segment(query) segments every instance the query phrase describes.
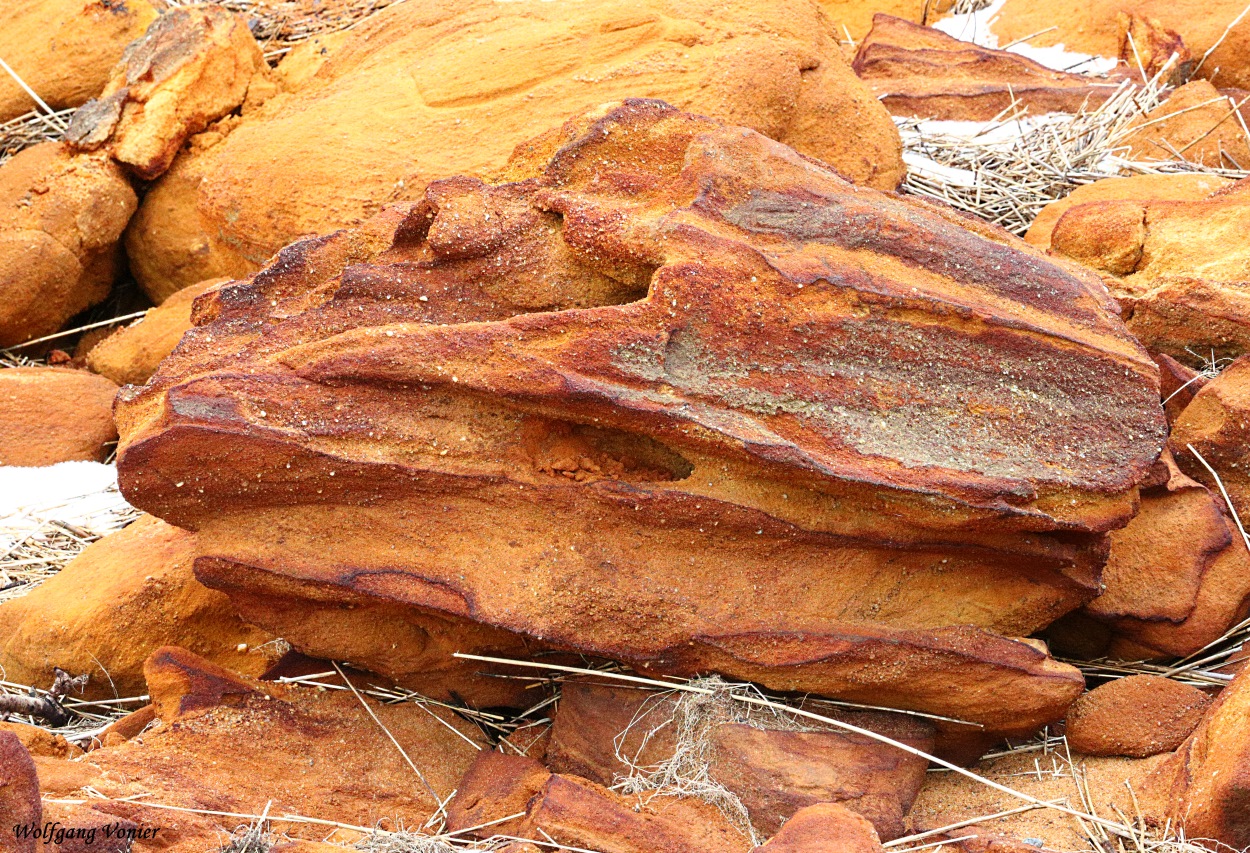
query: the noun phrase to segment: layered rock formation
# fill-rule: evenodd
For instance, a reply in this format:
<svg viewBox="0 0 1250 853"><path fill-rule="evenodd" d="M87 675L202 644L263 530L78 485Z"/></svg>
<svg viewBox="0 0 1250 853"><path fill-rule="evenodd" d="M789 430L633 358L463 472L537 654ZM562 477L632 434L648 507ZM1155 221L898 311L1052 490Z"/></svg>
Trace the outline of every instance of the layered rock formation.
<svg viewBox="0 0 1250 853"><path fill-rule="evenodd" d="M859 47L853 63L854 70L894 115L944 120L992 120L1017 104L1035 115L1050 112L1077 113L1083 108L1094 109L1117 90L1124 78L1100 79L1054 70L1020 55L961 41L935 29L879 13L873 18L873 27Z"/></svg>
<svg viewBox="0 0 1250 853"><path fill-rule="evenodd" d="M0 57L53 109L77 107L100 92L128 43L139 37L156 17L156 8L147 0L128 0L122 3L105 0L42 0L37 3L13 2L0 6ZM35 109L37 105L27 92L7 73L0 72L0 123Z"/></svg>
<svg viewBox="0 0 1250 853"><path fill-rule="evenodd" d="M104 299L124 265L118 242L138 202L120 167L102 155L75 155L60 143L47 142L27 149L0 166L0 347L8 347L54 332L70 317Z"/></svg>
<svg viewBox="0 0 1250 853"><path fill-rule="evenodd" d="M655 0L623 6L613 0L571 3L477 1L397 4L356 27L313 77L240 119L227 118L181 159L192 160L154 187L127 238L136 277L150 294L164 294L212 277L251 273L291 240L360 221L389 201L418 198L427 182L453 174L491 175L501 167L517 145L584 109L627 97L653 97L763 133L834 166L846 176L875 187L894 188L903 176L899 137L888 115L842 58L833 26L811 1L737 0L730 2Z"/></svg>
<svg viewBox="0 0 1250 853"><path fill-rule="evenodd" d="M434 182L421 202L390 208L360 228L292 245L258 276L201 298L194 328L148 384L119 401L121 483L130 501L200 535L197 577L228 594L243 615L312 654L336 657L433 689L465 668L451 663L451 651L524 653L537 647L573 648L671 672L721 671L771 686L935 712L1001 732L1026 732L1059 715L1081 688L1081 677L1032 646L996 635L1027 635L1095 595L1107 530L1125 524L1164 436L1155 365L1124 332L1100 283L1054 264L1007 235L932 207L847 184L830 169L758 134L640 100L577 120L520 149L510 169L520 182L491 186L467 177Z"/></svg>
<svg viewBox="0 0 1250 853"><path fill-rule="evenodd" d="M267 67L244 17L219 6L176 8L161 16L142 38L131 44L100 95L77 111L65 136L70 145L82 150L104 149L141 179L151 180L165 173L188 137L201 131L242 104L259 77L261 84L267 79Z"/></svg>

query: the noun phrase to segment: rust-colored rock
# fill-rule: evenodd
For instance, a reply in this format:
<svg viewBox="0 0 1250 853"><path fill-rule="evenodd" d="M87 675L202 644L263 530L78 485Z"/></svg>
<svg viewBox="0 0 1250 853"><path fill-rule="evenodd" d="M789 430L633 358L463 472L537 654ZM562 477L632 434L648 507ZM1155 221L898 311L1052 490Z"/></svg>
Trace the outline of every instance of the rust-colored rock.
<svg viewBox="0 0 1250 853"><path fill-rule="evenodd" d="M1075 113L1086 107L1092 109L1118 90L1121 78L1104 80L1053 70L1021 55L964 42L931 28L880 13L873 18L873 28L858 49L853 64L854 70L894 115L944 120L991 120L1017 104L1036 114L1051 112Z"/></svg>
<svg viewBox="0 0 1250 853"><path fill-rule="evenodd" d="M740 800L760 837L771 836L800 809L822 802L840 802L869 820L882 839L889 840L905 834L904 818L924 779L929 762L881 742L802 719L745 714L724 697L716 705L698 705L699 740L706 744L709 776ZM672 758L676 747L678 700L635 690L602 686L589 680L564 683L546 761L555 772L574 773L608 786L631 773L631 764L641 774ZM932 724L912 717L874 712L851 713L819 705L809 710L867 729L931 754L934 744Z"/></svg>
<svg viewBox="0 0 1250 853"><path fill-rule="evenodd" d="M59 758L74 758L83 754L82 749L66 740L63 736L55 734L39 726L10 722L0 722L0 731L6 731L14 734L31 755L45 756Z"/></svg>
<svg viewBox="0 0 1250 853"><path fill-rule="evenodd" d="M47 766L47 778L54 781L58 799L85 799L96 814L128 820L141 827L160 827L160 833L133 847L136 852L198 853L219 847L241 820L212 812L249 813L271 801L271 827L275 834L308 839L325 838L325 827L281 820L283 814L301 815L353 825L393 829L424 825L438 803L386 733L393 735L440 799L446 799L485 743L476 729L442 708L380 703L365 696L376 722L352 693L262 682L233 675L180 649L156 651L148 665L149 688L160 717L140 737L94 750L78 762ZM148 807L145 802L170 806L184 811ZM95 789L89 797L80 787Z"/></svg>
<svg viewBox="0 0 1250 853"><path fill-rule="evenodd" d="M1071 708L1066 719L1066 734L1069 747L1075 752L1090 755L1143 758L1177 749L1199 724L1211 700L1201 690L1170 679L1152 675L1133 675L1108 682L1083 695Z"/></svg>
<svg viewBox="0 0 1250 853"><path fill-rule="evenodd" d="M1194 450L1218 473L1234 507L1245 521L1250 501L1250 396L1250 357L1242 356L1205 385L1175 422L1169 442L1171 450L1182 471L1217 492L1219 484L1195 454Z"/></svg>
<svg viewBox="0 0 1250 853"><path fill-rule="evenodd" d="M1240 98L1221 93L1210 82L1199 80L1187 84L1176 90L1166 101L1138 121L1142 127L1126 139L1131 159L1147 161L1160 161L1182 160L1206 166L1234 169L1250 169L1250 139L1245 128L1245 118L1237 113L1244 95Z"/></svg>
<svg viewBox="0 0 1250 853"><path fill-rule="evenodd" d="M33 830L41 828L42 816L39 783L34 763L26 748L14 733L0 729L0 818L4 819L0 836L0 849L6 853L34 853L39 848L38 839L16 831L18 827Z"/></svg>
<svg viewBox="0 0 1250 853"><path fill-rule="evenodd" d="M1164 50L1168 29L1178 35L1193 61L1197 74L1221 87L1250 88L1250 16L1242 16L1246 4L1240 0L1057 0L1043 4L1028 0L1007 0L989 26L1001 45L1027 38L1031 46L1042 47L1062 45L1069 51L1111 58L1124 58L1135 68L1138 54L1149 63L1157 41ZM1160 35L1141 39L1142 26ZM1133 32L1136 53L1126 44L1128 32Z"/></svg>
<svg viewBox="0 0 1250 853"><path fill-rule="evenodd" d="M447 830L483 838L499 835L526 840L542 840L581 849L610 851L614 853L651 853L658 850L674 853L744 853L753 847L717 808L693 798L668 795L656 797L619 795L600 785L577 776L549 773L534 759L483 751L460 783L447 809ZM475 831L469 829L491 824Z"/></svg>
<svg viewBox="0 0 1250 853"><path fill-rule="evenodd" d="M117 386L106 378L79 370L43 367L0 368L0 465L27 466L43 466L65 461L84 460L102 461L108 452L106 445L117 437L111 410Z"/></svg>
<svg viewBox="0 0 1250 853"><path fill-rule="evenodd" d="M121 62L98 98L87 103L76 112L65 137L71 146L84 150L103 148L116 160L127 165L140 179L151 180L165 172L187 139L242 105L255 76L266 76L269 70L243 16L216 5L176 7L157 19L144 36L128 47Z"/></svg>
<svg viewBox="0 0 1250 853"><path fill-rule="evenodd" d="M1150 790L1167 805L1167 815L1176 826L1183 828L1188 838L1213 840L1238 851L1250 847L1250 675L1243 671L1223 690L1193 734L1152 776Z"/></svg>
<svg viewBox="0 0 1250 853"><path fill-rule="evenodd" d="M1165 354L1160 353L1152 355L1160 370L1161 396L1169 423L1173 423L1180 414L1207 382L1209 377Z"/></svg>
<svg viewBox="0 0 1250 853"><path fill-rule="evenodd" d="M119 385L145 383L163 359L170 354L185 332L191 328L191 310L194 299L210 288L229 279L212 279L178 291L131 326L118 330L90 350L87 356L87 366L93 371L107 377Z"/></svg>
<svg viewBox="0 0 1250 853"><path fill-rule="evenodd" d="M120 169L104 155L74 155L61 143L47 142L27 149L0 165L0 347L8 347L57 331L70 317L104 300L124 265L118 242L138 200Z"/></svg>
<svg viewBox="0 0 1250 853"><path fill-rule="evenodd" d="M29 594L0 604L0 664L13 682L42 685L55 665L74 673L90 673L87 695L97 699L144 694L143 662L159 646L178 643L218 663L254 675L262 674L273 658L260 648L272 637L244 624L234 615L225 596L196 582L190 567L196 554L195 535L148 516L90 546L57 575Z"/></svg>
<svg viewBox="0 0 1250 853"><path fill-rule="evenodd" d="M242 615L316 656L343 659L403 680L461 677L452 651L526 653L538 647L576 649L674 673L717 671L770 686L942 714L985 725L985 734L1028 731L1060 714L1082 685L1078 674L1029 644L1001 638L1032 633L1094 595L1108 530L1125 524L1164 436L1156 366L1121 326L1101 284L1004 234L925 204L850 185L829 169L748 129L725 127L652 101L632 101L573 122L520 150L513 173L550 162L526 181L491 186L463 177L433 183L422 202L389 208L361 227L289 246L264 273L201 298L194 328L146 386L122 395L120 477L129 500L201 535L197 577L229 594Z"/></svg>
<svg viewBox="0 0 1250 853"><path fill-rule="evenodd" d="M104 88L113 67L129 43L141 35L158 14L149 0L127 0L123 2L108 0L41 0L37 2L6 2L0 9L0 57L53 109L76 107L95 96ZM37 109L37 104L9 74L0 71L0 123Z"/></svg>
<svg viewBox="0 0 1250 853"><path fill-rule="evenodd" d="M1242 236L1250 223L1250 196L1233 184L1199 200L1177 201L1147 198L1100 201L1072 206L1060 217L1051 234L1051 251L1115 277L1111 292L1123 306L1128 327L1149 349L1170 355L1191 366L1213 355L1224 359L1250 350L1250 250Z"/></svg>
<svg viewBox="0 0 1250 853"><path fill-rule="evenodd" d="M291 240L358 222L389 201L420 199L427 182L454 174L495 175L515 147L578 112L628 97L655 97L729 123L745 125L833 166L850 179L879 188L894 188L904 175L899 136L888 114L848 66L837 43L842 36L810 0L644 0L624 5L614 0L571 3L441 0L396 4L356 27L313 77L290 94L277 96L196 151L185 171L203 174L202 182L159 188L149 203L184 212L176 221L153 215L127 240L136 275L147 292L168 292L215 276L250 274ZM176 281L152 278L162 272L177 272ZM247 266L242 272L231 267L241 257Z"/></svg>
<svg viewBox="0 0 1250 853"><path fill-rule="evenodd" d="M755 849L754 853L859 853L881 853L883 849L872 824L845 806L833 803L822 803L808 806L797 812L773 838Z"/></svg>
<svg viewBox="0 0 1250 853"><path fill-rule="evenodd" d="M1078 187L1067 196L1046 206L1036 217L1024 238L1028 242L1042 248L1049 248L1054 227L1062 215L1074 206L1100 201L1117 201L1121 200L1196 201L1203 199L1235 183L1230 179L1200 172L1196 173L1152 174L1106 178Z"/></svg>

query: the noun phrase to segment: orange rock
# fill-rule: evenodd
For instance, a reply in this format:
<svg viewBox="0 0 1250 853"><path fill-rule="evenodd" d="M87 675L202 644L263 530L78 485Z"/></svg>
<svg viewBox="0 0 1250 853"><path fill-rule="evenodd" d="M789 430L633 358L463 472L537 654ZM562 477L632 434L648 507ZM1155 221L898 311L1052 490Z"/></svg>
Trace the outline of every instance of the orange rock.
<svg viewBox="0 0 1250 853"><path fill-rule="evenodd" d="M1191 736L1152 776L1150 791L1166 803L1168 816L1175 826L1183 828L1188 838L1212 840L1237 850L1250 846L1250 677L1243 671L1219 696Z"/></svg>
<svg viewBox="0 0 1250 853"><path fill-rule="evenodd" d="M272 636L240 622L221 593L205 588L192 577L191 562L197 552L194 535L147 516L91 545L58 574L26 596L0 604L0 660L9 680L38 685L46 681L55 665L75 674L91 673L87 694L96 699L138 695L144 693L143 661L160 645L179 643L219 663L257 676L265 670L273 658L260 649Z"/></svg>
<svg viewBox="0 0 1250 853"><path fill-rule="evenodd" d="M29 753L18 737L10 731L0 730L0 816L3 820L3 831L0 835L0 843L5 853L33 853L39 848L38 839L19 830L33 831L42 830L42 810L38 777L34 763Z"/></svg>
<svg viewBox="0 0 1250 853"><path fill-rule="evenodd" d="M1001 45L1027 38L1034 47L1062 45L1069 51L1106 57L1124 57L1136 66L1136 57L1131 48L1125 52L1126 33L1133 30L1135 43L1142 44L1132 20L1137 19L1156 31L1171 30L1177 33L1193 58L1202 62L1198 75L1222 87L1250 88L1250 16L1242 16L1246 4L1240 0L1064 0L1043 4L1027 0L1007 0L989 26ZM1137 52L1147 62L1150 51L1142 46Z"/></svg>
<svg viewBox="0 0 1250 853"><path fill-rule="evenodd" d="M1170 356L1162 353L1151 356L1160 368L1161 396L1170 423L1174 422L1207 382L1208 376L1182 364Z"/></svg>
<svg viewBox="0 0 1250 853"><path fill-rule="evenodd" d="M1060 217L1072 207L1092 202L1125 200L1196 201L1203 199L1226 187L1233 185L1233 180L1203 173L1177 173L1173 174L1153 174L1106 178L1078 187L1067 196L1046 206L1037 216L1024 238L1029 243L1044 248L1050 247L1052 232Z"/></svg>
<svg viewBox="0 0 1250 853"><path fill-rule="evenodd" d="M1245 518L1250 502L1250 460L1246 443L1250 436L1250 357L1243 356L1228 366L1216 377L1206 384L1175 422L1169 444L1179 466L1185 473L1214 491L1219 491L1219 484L1190 448L1191 445L1218 474L1231 499L1234 508Z"/></svg>
<svg viewBox="0 0 1250 853"><path fill-rule="evenodd" d="M944 120L991 120L1017 104L1036 114L1051 112L1075 113L1087 107L1092 109L1118 90L1123 74L1117 79L1098 80L1082 75L1055 71L1021 55L961 41L935 29L877 13L872 30L860 45L853 63L854 70L894 115Z"/></svg>
<svg viewBox="0 0 1250 853"><path fill-rule="evenodd" d="M1146 161L1168 161L1180 159L1201 165L1235 169L1250 169L1250 137L1238 112L1240 99L1220 93L1210 82L1199 80L1187 84L1178 89L1163 103L1138 121L1139 129L1126 139L1131 159Z"/></svg>
<svg viewBox="0 0 1250 853"><path fill-rule="evenodd" d="M187 139L242 105L255 76L266 77L269 70L243 16L216 5L175 7L161 17L130 47L98 99L90 101L76 112L65 137L71 146L86 151L103 147L118 161L127 165L142 180L152 180L165 172Z"/></svg>
<svg viewBox="0 0 1250 853"><path fill-rule="evenodd" d="M453 651L525 654L541 646L598 654L673 673L722 672L775 687L942 714L985 725L985 734L1028 731L1060 715L1082 686L1078 674L1032 646L994 635L1025 636L1092 597L1108 530L1125 524L1164 435L1156 366L1123 329L1101 284L1001 233L938 208L856 186L764 136L637 100L584 117L518 151L517 174L550 159L528 182L490 186L465 177L436 182L420 204L392 206L359 228L289 246L265 272L199 301L195 328L143 389L127 391L117 411L126 431L119 471L128 498L201 535L197 577L230 595L239 612L311 655L347 660L396 678L455 689L471 666L451 661Z"/></svg>
<svg viewBox="0 0 1250 853"><path fill-rule="evenodd" d="M136 206L136 196L118 166L102 155L74 155L61 143L47 142L27 149L0 165L0 347L8 347L57 331L70 317L104 300L123 266L118 240Z"/></svg>
<svg viewBox="0 0 1250 853"><path fill-rule="evenodd" d="M53 109L76 107L102 91L114 65L130 42L140 36L158 14L149 0L127 0L123 4L103 0L48 0L36 3L14 2L0 6L0 57ZM0 123L37 108L36 102L6 73L0 73Z"/></svg>
<svg viewBox="0 0 1250 853"><path fill-rule="evenodd" d="M1110 281L1112 293L1123 306L1127 325L1145 346L1191 364L1213 352L1216 357L1235 356L1250 350L1250 297L1243 283L1250 279L1250 250L1239 236L1250 223L1250 196L1227 187L1204 199L1188 201L1145 199L1090 202L1071 207L1058 219L1051 236L1051 252L1120 278Z"/></svg>
<svg viewBox="0 0 1250 853"><path fill-rule="evenodd" d="M6 731L14 734L31 755L61 758L74 758L83 754L83 750L77 746L68 742L63 736L55 734L39 726L8 722L0 722L0 731Z"/></svg>
<svg viewBox="0 0 1250 853"><path fill-rule="evenodd" d="M884 850L872 824L859 815L842 805L831 803L822 803L808 806L797 812L773 838L755 849L755 853L829 853L834 850L840 853L879 853Z"/></svg>
<svg viewBox="0 0 1250 853"><path fill-rule="evenodd" d="M929 763L889 745L830 727L802 730L802 719L754 719L748 724L734 722L742 707L699 707L698 718L703 721L697 736L706 742L709 777L740 800L758 834L767 838L802 808L822 802L839 802L871 821L877 834L887 841L905 834L904 818L924 778ZM564 683L547 754L548 765L557 772L574 773L608 786L631 771L623 756L642 772L674 757L677 700L637 690L600 686L589 680ZM883 713L849 713L821 706L810 710L871 730L931 754L934 747L933 725L919 719Z"/></svg>
<svg viewBox="0 0 1250 853"><path fill-rule="evenodd" d="M106 444L117 437L111 409L117 386L107 379L84 371L59 368L25 367L0 369L0 465L41 466L75 460L103 460L107 454Z"/></svg>
<svg viewBox="0 0 1250 853"><path fill-rule="evenodd" d="M822 11L832 21L837 38L841 41L849 41L853 50L854 42L859 42L868 37L878 15L887 16L918 25L926 23L926 18L937 4L927 0L874 0L868 4L860 0L816 0Z"/></svg>
<svg viewBox="0 0 1250 853"><path fill-rule="evenodd" d="M671 796L654 797L624 796L577 776L548 773L536 760L484 750L458 786L447 810L447 830L482 839L497 835L524 840L535 839L582 849L609 850L615 853L721 853L750 850L752 844L714 807L694 798Z"/></svg>
<svg viewBox="0 0 1250 853"><path fill-rule="evenodd" d="M161 831L133 847L136 852L196 853L217 847L242 821L205 812L255 813L270 801L274 834L306 839L325 838L325 826L280 820L280 814L300 815L352 825L390 829L423 825L438 806L425 783L445 800L485 743L476 729L442 708L416 708L412 703L382 704L366 696L375 721L351 692L322 690L241 679L180 649L161 649L149 661L150 691L161 720L138 738L94 750L73 766L95 775L78 780L97 791L88 800L96 813ZM387 733L392 734L422 775L416 774ZM67 791L59 798L83 799L84 791ZM173 806L175 810L150 807L146 803Z"/></svg>
<svg viewBox="0 0 1250 853"><path fill-rule="evenodd" d="M1177 749L1199 724L1211 700L1201 690L1170 679L1152 675L1134 675L1112 680L1083 695L1071 708L1066 719L1066 734L1069 746L1074 752L1093 755L1143 758Z"/></svg>
<svg viewBox="0 0 1250 853"><path fill-rule="evenodd" d="M176 180L145 202L181 212L178 221L150 214L127 241L136 276L148 293L166 293L214 276L250 274L291 240L361 221L387 202L420 198L427 182L453 174L494 175L517 146L580 111L627 97L658 97L696 113L747 126L828 163L855 182L892 190L904 176L899 136L889 116L843 59L837 43L841 35L810 0L697 0L685 3L657 0L517 4L472 0L394 5L355 28L308 84L275 99L190 155L203 161L185 168L205 177L191 186ZM249 266L241 272L231 266L239 257ZM154 277L176 271L175 280Z"/></svg>
<svg viewBox="0 0 1250 853"><path fill-rule="evenodd" d="M229 280L220 278L206 281L178 291L131 326L119 330L91 349L87 356L87 366L95 372L107 377L119 385L145 383L163 359L171 353L184 333L191 328L191 309L193 300L208 289Z"/></svg>

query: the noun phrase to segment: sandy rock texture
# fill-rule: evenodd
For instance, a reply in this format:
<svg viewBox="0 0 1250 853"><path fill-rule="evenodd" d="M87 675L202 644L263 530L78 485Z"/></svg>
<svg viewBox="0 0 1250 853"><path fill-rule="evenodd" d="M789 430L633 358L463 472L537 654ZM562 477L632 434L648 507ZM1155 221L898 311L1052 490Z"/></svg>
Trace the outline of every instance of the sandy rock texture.
<svg viewBox="0 0 1250 853"><path fill-rule="evenodd" d="M197 297L209 289L230 280L218 278L206 281L178 291L134 324L116 331L90 349L86 357L88 368L110 379L120 385L145 383L163 359L171 353L185 332L190 329L192 304Z"/></svg>
<svg viewBox="0 0 1250 853"><path fill-rule="evenodd" d="M832 26L811 2L680 2L657 0L624 5L606 0L570 3L449 1L398 4L364 23L296 91L272 99L254 113L210 131L212 144L193 147L179 173L160 181L146 201L166 214L140 214L126 241L136 276L150 294L163 294L214 276L247 274L292 240L359 221L389 201L419 198L426 182L452 174L490 175L502 167L516 146L581 110L626 97L653 96L730 123L743 124L834 166L849 178L875 187L892 189L903 177L899 137L888 115L843 59Z"/></svg>
<svg viewBox="0 0 1250 853"><path fill-rule="evenodd" d="M846 807L833 803L820 803L808 806L796 813L776 835L755 849L754 853L822 853L833 850L843 853L879 853L883 848L871 823Z"/></svg>
<svg viewBox="0 0 1250 853"><path fill-rule="evenodd" d="M1018 240L929 206L850 184L825 167L749 129L724 126L653 101L632 101L571 122L519 150L510 169L525 181L491 186L466 176L433 183L422 201L390 208L359 228L289 246L265 272L201 301L194 328L146 387L123 395L121 481L131 502L201 534L197 578L229 594L242 615L314 655L341 658L436 691L466 674L452 650L524 653L540 645L589 651L676 673L716 670L771 686L928 711L984 724L984 733L1026 732L1059 715L1081 690L1080 675L1017 637L1037 630L1095 595L1108 530L1124 525L1164 437L1156 366L1126 334L1098 280L1050 261Z"/></svg>
<svg viewBox="0 0 1250 853"><path fill-rule="evenodd" d="M801 809L820 803L839 803L868 820L882 840L891 840L905 834L905 817L924 780L928 762L865 736L785 716L745 713L726 699L718 703L686 696L683 701L624 687L612 688L587 680L564 683L545 760L551 770L579 775L605 785L632 774L644 774L673 758L678 749L699 751L707 757L710 777L739 799L760 838L772 836ZM812 705L810 710L877 733L930 754L934 748L933 724L918 718L882 713L846 713L831 707Z"/></svg>
<svg viewBox="0 0 1250 853"><path fill-rule="evenodd" d="M1183 827L1190 838L1211 839L1233 849L1243 849L1250 845L1250 677L1243 671L1223 690L1193 734L1155 773L1150 781L1151 790L1167 804L1167 814L1174 822Z"/></svg>
<svg viewBox="0 0 1250 853"><path fill-rule="evenodd" d="M104 155L77 155L60 143L48 142L26 149L0 166L0 346L7 347L57 331L69 318L103 300L124 267L119 240L138 202L121 169Z"/></svg>
<svg viewBox="0 0 1250 853"><path fill-rule="evenodd" d="M1109 276L1110 289L1123 308L1128 328L1148 349L1169 355L1193 367L1204 359L1236 357L1250 349L1250 298L1245 283L1250 280L1250 250L1242 236L1250 222L1250 181L1244 180L1196 200L1171 200L1150 197L1093 201L1069 207L1055 223L1051 236L1051 253L1082 263Z"/></svg>
<svg viewBox="0 0 1250 853"><path fill-rule="evenodd" d="M221 593L205 588L193 578L191 568L196 552L194 535L146 516L118 532L92 544L59 573L28 595L0 604L0 664L11 681L42 686L56 665L75 674L89 673L88 696L95 698L141 695L144 691L143 663L158 646L176 644L241 673L258 676L277 658L261 649L273 637L240 622Z"/></svg>
<svg viewBox="0 0 1250 853"><path fill-rule="evenodd" d="M422 826L437 806L433 798L447 799L484 744L477 729L443 709L383 704L364 696L372 711L418 766L427 788L377 722L350 691L330 691L244 679L178 648L163 648L154 653L145 668L155 712L153 725L132 739L94 750L78 762L36 757L43 794L54 799L88 799L77 811L78 819L125 820L137 826L161 828L154 837L135 841L134 852L198 853L219 847L241 821L198 811L247 813L271 800L274 832L295 838L325 839L333 828L275 819L284 814L311 816L355 826ZM176 811L146 806L143 800L190 810Z"/></svg>
<svg viewBox="0 0 1250 853"><path fill-rule="evenodd" d="M268 79L268 67L243 15L218 6L176 7L159 17L142 38L131 44L101 94L76 112L65 138L77 150L93 151L102 148L141 179L150 181L167 171L186 139L242 105L255 78Z"/></svg>
<svg viewBox="0 0 1250 853"><path fill-rule="evenodd" d="M0 9L0 57L53 109L76 107L99 94L127 45L140 36L157 16L156 8L147 0L41 0L37 2L6 2ZM9 74L0 72L0 123L37 108L35 102Z"/></svg>
<svg viewBox="0 0 1250 853"><path fill-rule="evenodd" d="M860 44L852 65L856 72L893 115L952 121L992 120L1016 104L1034 114L1053 112L1078 113L1083 107L1092 109L1116 91L1124 75L1101 80L1077 74L1053 70L1018 54L983 47L957 39L935 29L879 13L873 18L873 27Z"/></svg>
<svg viewBox="0 0 1250 853"><path fill-rule="evenodd" d="M0 465L40 466L75 460L102 461L109 452L107 444L117 438L111 407L118 387L106 378L81 370L45 367L20 367L0 370Z"/></svg>
<svg viewBox="0 0 1250 853"><path fill-rule="evenodd" d="M1114 58L1133 56L1125 51L1126 33L1133 31L1137 45L1145 43L1136 30L1170 30L1179 35L1193 59L1193 68L1210 51L1198 70L1199 76L1221 87L1250 88L1250 16L1241 17L1246 5L1239 0L1065 0L1043 4L1028 0L1007 0L991 24L991 30L1002 45L1027 37L1032 46L1044 47L1062 44L1069 51Z"/></svg>
<svg viewBox="0 0 1250 853"><path fill-rule="evenodd" d="M1066 734L1069 746L1074 752L1090 755L1143 758L1176 750L1200 723L1212 700L1201 690L1167 678L1149 675L1133 675L1108 682L1083 695L1073 706L1066 718Z"/></svg>
<svg viewBox="0 0 1250 853"><path fill-rule="evenodd" d="M1162 104L1140 119L1141 128L1126 140L1130 147L1128 155L1131 159L1146 161L1183 159L1200 165L1239 170L1250 169L1250 139L1245 128L1246 117L1250 115L1250 109L1241 110L1246 93L1223 94L1206 80L1197 80L1178 88Z"/></svg>

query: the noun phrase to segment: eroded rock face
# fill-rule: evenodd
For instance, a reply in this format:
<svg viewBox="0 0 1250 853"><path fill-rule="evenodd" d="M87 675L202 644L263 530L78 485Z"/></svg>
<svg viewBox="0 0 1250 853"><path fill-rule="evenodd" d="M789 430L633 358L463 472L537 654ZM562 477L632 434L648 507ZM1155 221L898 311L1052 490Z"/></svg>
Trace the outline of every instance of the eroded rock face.
<svg viewBox="0 0 1250 853"><path fill-rule="evenodd" d="M96 96L103 88L113 67L129 43L140 36L157 15L156 9L146 0L115 2L111 0L49 0L36 3L6 2L0 10L0 55L43 100L55 109L77 106ZM37 108L36 104L11 76L0 73L0 123Z"/></svg>
<svg viewBox="0 0 1250 853"><path fill-rule="evenodd" d="M904 819L923 782L929 762L871 738L793 717L734 719L732 709L703 704L693 711L700 721L684 727L696 745L684 744L682 749L704 748L710 777L740 800L760 838L771 837L801 809L821 803L840 803L870 821L881 839L891 840L905 834ZM645 774L671 759L678 748L677 729L690 713L673 698L635 689L606 687L589 680L564 683L545 761L556 772L577 774L609 786L632 774ZM924 719L880 712L847 712L814 704L809 710L875 732L930 754L934 747L934 726Z"/></svg>
<svg viewBox="0 0 1250 853"><path fill-rule="evenodd" d="M17 736L11 732L0 730L0 815L4 817L5 850L15 853L34 853L40 845L36 838L16 835L12 829L16 826L37 827L41 825L42 817L39 783L34 763L29 753Z"/></svg>
<svg viewBox="0 0 1250 853"><path fill-rule="evenodd" d="M120 168L103 155L76 155L60 143L48 142L26 149L0 166L0 346L11 346L57 331L68 318L102 301L125 266L118 242L138 201Z"/></svg>
<svg viewBox="0 0 1250 853"><path fill-rule="evenodd" d="M197 577L230 595L243 615L315 655L344 659L402 679L456 674L451 651L524 653L537 647L576 649L672 672L718 671L771 686L939 713L984 725L984 732L1027 731L1059 715L1080 690L1080 675L1030 645L998 637L1031 633L1094 595L1108 530L1124 524L1164 437L1155 365L1125 332L1098 280L1055 265L1019 241L936 208L851 185L822 165L747 129L726 127L647 100L581 118L521 149L511 169L521 182L491 186L463 177L433 183L422 202L389 208L362 227L290 246L260 275L199 299L197 324L148 384L121 399L121 482L130 501L200 535Z"/></svg>
<svg viewBox="0 0 1250 853"><path fill-rule="evenodd" d="M1234 169L1250 169L1250 142L1243 127L1246 118L1237 114L1246 95L1221 93L1208 81L1198 80L1180 87L1162 104L1140 119L1141 128L1125 140L1130 146L1129 155L1132 159L1147 161L1169 161L1179 159L1207 166Z"/></svg>
<svg viewBox="0 0 1250 853"><path fill-rule="evenodd" d="M1051 112L1076 113L1084 107L1092 109L1116 92L1123 78L1100 81L1086 76L1053 70L1018 54L992 49L961 41L935 29L884 14L875 15L872 29L861 43L853 63L854 70L894 115L944 120L991 120L1017 104L1036 114Z"/></svg>
<svg viewBox="0 0 1250 853"><path fill-rule="evenodd" d="M250 32L245 17L219 6L176 7L159 18L142 38L131 44L99 97L77 111L65 137L70 145L85 151L105 147L114 159L127 165L140 179L152 180L165 172L188 137L201 131L242 104L255 76L265 77L268 71L259 47Z"/></svg>
<svg viewBox="0 0 1250 853"><path fill-rule="evenodd" d="M833 803L820 803L806 807L800 811L769 841L755 849L755 853L822 853L833 850L843 853L880 853L883 849L872 824L859 815L841 805Z"/></svg>
<svg viewBox="0 0 1250 853"><path fill-rule="evenodd" d="M181 218L146 217L147 228L132 232L127 245L139 280L148 292L168 292L214 276L251 274L291 240L358 222L389 201L418 199L429 181L455 174L494 175L516 146L579 112L626 97L654 97L727 122L747 126L834 166L851 179L879 188L894 188L904 175L899 136L887 113L843 60L837 42L842 36L809 0L721 0L563 3L471 1L396 4L354 29L311 80L241 120L226 137L194 153L205 162L184 167L204 177L190 187L175 181L154 202L183 212ZM179 274L177 281L152 279L152 272ZM247 269L224 271L241 257Z"/></svg>

